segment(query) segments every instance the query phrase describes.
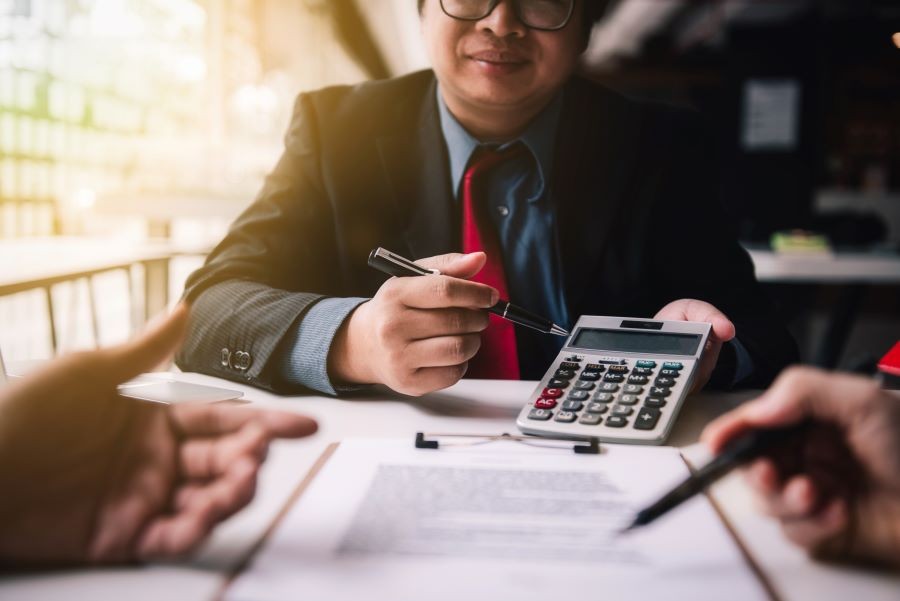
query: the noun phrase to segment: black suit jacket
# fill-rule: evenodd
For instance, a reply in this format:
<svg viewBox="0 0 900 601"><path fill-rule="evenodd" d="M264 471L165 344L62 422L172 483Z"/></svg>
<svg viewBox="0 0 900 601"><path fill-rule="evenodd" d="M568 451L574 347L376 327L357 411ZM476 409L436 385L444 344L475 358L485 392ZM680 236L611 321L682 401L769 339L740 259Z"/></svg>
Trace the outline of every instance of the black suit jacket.
<svg viewBox="0 0 900 601"><path fill-rule="evenodd" d="M460 250L460 214L453 196L447 151L439 124L433 72L425 71L396 79L322 90L298 97L283 155L254 203L234 223L229 233L187 283L186 295L193 303L192 327L176 362L184 369L245 381L265 388L283 389L272 357L285 351L282 338L311 305L326 296L372 296L386 278L366 265L369 250L380 245L416 259ZM715 199L715 171L696 123L686 112L630 100L580 78L573 78L566 88L556 144L551 199L557 213L557 231L546 233L557 240L569 313L650 317L670 300L700 298L720 308L735 322L740 340L752 357L756 371L747 384L763 385L796 356L796 348L755 279L749 256L740 248ZM522 378L540 378L560 342L522 328L517 329ZM727 345L713 379L728 384L734 376L734 352Z"/></svg>

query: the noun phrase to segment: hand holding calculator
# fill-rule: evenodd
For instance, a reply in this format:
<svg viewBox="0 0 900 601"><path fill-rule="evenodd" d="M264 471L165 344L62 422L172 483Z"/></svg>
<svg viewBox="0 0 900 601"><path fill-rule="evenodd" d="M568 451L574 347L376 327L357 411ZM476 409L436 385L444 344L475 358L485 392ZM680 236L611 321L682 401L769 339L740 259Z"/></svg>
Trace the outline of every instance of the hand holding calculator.
<svg viewBox="0 0 900 601"><path fill-rule="evenodd" d="M599 316L582 316L565 345L519 415L517 425L523 433L566 438L595 438L605 442L643 444L661 444L666 439L684 399L690 391L711 327L710 323L650 320Z"/></svg>

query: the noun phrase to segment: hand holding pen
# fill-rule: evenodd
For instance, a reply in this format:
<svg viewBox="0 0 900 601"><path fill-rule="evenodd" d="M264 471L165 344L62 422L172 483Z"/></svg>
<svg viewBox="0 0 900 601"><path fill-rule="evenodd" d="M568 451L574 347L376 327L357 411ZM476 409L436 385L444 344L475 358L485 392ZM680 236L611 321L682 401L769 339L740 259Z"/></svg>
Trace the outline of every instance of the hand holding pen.
<svg viewBox="0 0 900 601"><path fill-rule="evenodd" d="M481 271L486 259L484 253L454 254L426 258L417 263L421 267L438 270L443 274L430 277L397 277L386 280L373 297L356 307L335 333L328 357L328 373L334 384L383 384L400 393L416 396L451 386L464 375L468 362L480 348L481 333L489 324L488 310L500 301L497 291L489 286L466 280ZM325 301L339 305L335 310L349 310L351 299L329 299Z"/></svg>
<svg viewBox="0 0 900 601"><path fill-rule="evenodd" d="M518 325L528 327L544 333L560 336L568 336L569 332L560 326L545 318L533 313L506 300L501 299L487 310L488 311ZM397 254L382 248L376 248L369 255L368 264L384 273L398 277L404 277L434 275L442 275L439 270L425 268Z"/></svg>
<svg viewBox="0 0 900 601"><path fill-rule="evenodd" d="M747 478L759 496L764 511L781 522L785 535L816 557L840 560L869 561L900 567L900 394L880 390L875 380L843 374L831 374L810 368L793 368L783 373L759 399L745 404L711 423L701 436L716 456L711 462L697 470L689 479L638 513L629 529L646 526L739 465L748 465ZM675 514L664 519L678 519Z"/></svg>

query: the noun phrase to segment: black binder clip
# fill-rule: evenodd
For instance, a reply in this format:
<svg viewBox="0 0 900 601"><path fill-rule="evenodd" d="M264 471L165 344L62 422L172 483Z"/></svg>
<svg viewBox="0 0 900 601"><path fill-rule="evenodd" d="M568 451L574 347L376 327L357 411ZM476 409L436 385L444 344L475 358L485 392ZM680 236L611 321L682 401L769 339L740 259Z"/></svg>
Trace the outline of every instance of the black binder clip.
<svg viewBox="0 0 900 601"><path fill-rule="evenodd" d="M569 442L561 439L544 438L535 436L520 436L503 433L498 435L491 435L439 434L430 436L440 438L451 438L476 439L477 442L468 444L482 444L494 441L512 441L535 446L542 446L557 445L553 448L567 448L559 444ZM583 442L574 442L570 448L577 454L592 454L596 455L601 453L599 441L596 437ZM440 449L440 441L433 439L427 439L425 433L417 431L415 439L415 449ZM447 443L453 446L462 443Z"/></svg>

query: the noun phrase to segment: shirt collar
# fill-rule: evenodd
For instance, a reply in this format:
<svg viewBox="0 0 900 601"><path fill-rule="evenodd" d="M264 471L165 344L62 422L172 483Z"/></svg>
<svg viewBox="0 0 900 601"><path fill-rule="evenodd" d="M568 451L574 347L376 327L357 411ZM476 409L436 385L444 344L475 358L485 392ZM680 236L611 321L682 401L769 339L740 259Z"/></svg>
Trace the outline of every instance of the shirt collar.
<svg viewBox="0 0 900 601"><path fill-rule="evenodd" d="M560 92L551 102L532 122L518 138L501 145L501 149L520 140L528 148L537 165L538 184L534 194L529 198L529 202L535 202L541 198L552 175L554 146L558 124L562 106L562 93ZM439 86L436 86L441 128L448 150L454 195L458 192L460 184L471 155L482 143L468 132L451 113L443 99Z"/></svg>

